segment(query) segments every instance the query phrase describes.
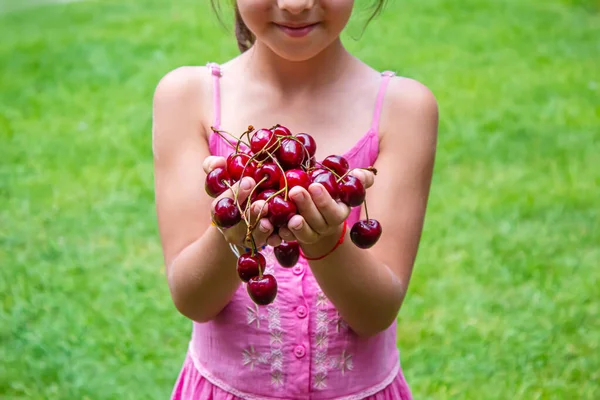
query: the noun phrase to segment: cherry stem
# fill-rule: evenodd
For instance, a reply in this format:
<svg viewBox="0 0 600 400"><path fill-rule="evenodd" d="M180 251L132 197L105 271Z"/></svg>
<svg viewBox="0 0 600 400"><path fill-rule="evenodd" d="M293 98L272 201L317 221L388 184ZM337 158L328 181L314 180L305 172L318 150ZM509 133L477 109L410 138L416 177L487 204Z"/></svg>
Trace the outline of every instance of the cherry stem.
<svg viewBox="0 0 600 400"><path fill-rule="evenodd" d="M367 205L366 198L365 199L363 202L365 209L366 220L369 221L369 218Z"/></svg>
<svg viewBox="0 0 600 400"><path fill-rule="evenodd" d="M328 167L323 165L321 162L319 162L315 163L317 164L322 167L322 168L327 170L332 173L339 179L343 178L343 175L341 178L335 171Z"/></svg>
<svg viewBox="0 0 600 400"><path fill-rule="evenodd" d="M232 186L228 183L228 182L224 181L223 182L234 194L234 202L240 213L241 217L247 225L249 224L248 220L246 218L245 214L245 210L242 210L241 206L238 201L238 195L239 189L238 191L234 191Z"/></svg>
<svg viewBox="0 0 600 400"><path fill-rule="evenodd" d="M224 130L218 130L211 126L211 130L215 133L219 135L224 141L237 151L238 145L239 147L240 142L249 147L249 144L236 137L232 134ZM227 137L222 134L224 133L230 136L236 140L236 145L234 146Z"/></svg>
<svg viewBox="0 0 600 400"><path fill-rule="evenodd" d="M250 138L249 134L254 130L254 127L251 125L249 125L247 130L242 134L238 140L237 144L235 148L236 154L239 153L239 149L240 143L244 143L247 147L250 147L250 145L245 143L242 139L243 139L244 136L247 136L248 140L248 144L250 142Z"/></svg>
<svg viewBox="0 0 600 400"><path fill-rule="evenodd" d="M271 199L275 197L284 191L284 189L282 188L267 198L267 199L261 208L261 209L258 214L259 216L263 214L262 213L265 207ZM260 217L255 223L252 229L252 230L255 229L256 226L260 220Z"/></svg>
<svg viewBox="0 0 600 400"><path fill-rule="evenodd" d="M284 199L286 202L288 199L288 185L287 178L285 172L285 171L278 161L276 157L275 157L267 150L266 150L269 155L272 159L273 161L278 167L280 169L284 179L284 187L283 189L285 190ZM281 142L279 139L278 142L278 146L275 150L275 151L281 146Z"/></svg>

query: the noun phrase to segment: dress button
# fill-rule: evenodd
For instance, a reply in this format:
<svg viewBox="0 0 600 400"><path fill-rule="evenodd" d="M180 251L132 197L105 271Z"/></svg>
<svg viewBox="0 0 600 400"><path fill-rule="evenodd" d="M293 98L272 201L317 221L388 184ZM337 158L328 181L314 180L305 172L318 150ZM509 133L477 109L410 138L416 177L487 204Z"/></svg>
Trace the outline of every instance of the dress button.
<svg viewBox="0 0 600 400"><path fill-rule="evenodd" d="M300 318L305 318L307 314L307 310L306 307L302 306L299 306L297 309L297 316Z"/></svg>
<svg viewBox="0 0 600 400"><path fill-rule="evenodd" d="M304 346L300 345L299 345L295 347L294 352L294 353L297 358L301 358L304 357L305 353L305 349Z"/></svg>
<svg viewBox="0 0 600 400"><path fill-rule="evenodd" d="M295 265L292 270L295 275L299 275L302 274L303 271L303 267L299 265Z"/></svg>

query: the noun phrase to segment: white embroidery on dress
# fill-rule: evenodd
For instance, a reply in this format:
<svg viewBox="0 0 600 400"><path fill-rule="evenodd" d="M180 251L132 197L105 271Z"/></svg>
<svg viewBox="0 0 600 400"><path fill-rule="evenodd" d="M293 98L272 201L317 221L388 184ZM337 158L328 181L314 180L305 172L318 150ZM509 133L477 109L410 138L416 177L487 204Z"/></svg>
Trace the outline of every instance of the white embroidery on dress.
<svg viewBox="0 0 600 400"><path fill-rule="evenodd" d="M328 300L326 296L323 292L319 291L317 295L317 308L321 308L326 306L328 302Z"/></svg>
<svg viewBox="0 0 600 400"><path fill-rule="evenodd" d="M250 370L253 370L256 364L259 363L264 364L268 364L268 356L264 354L260 354L256 352L252 344L248 349L244 349L242 353L242 361L244 366L250 366Z"/></svg>
<svg viewBox="0 0 600 400"><path fill-rule="evenodd" d="M257 326L255 327L260 328L260 321L261 317L260 314L260 310L257 304L254 304L255 308L253 308L249 306L247 306L247 321L248 325L252 325L255 321Z"/></svg>
<svg viewBox="0 0 600 400"><path fill-rule="evenodd" d="M345 372L353 370L353 366L352 355L346 352L345 348L339 357L331 357L329 363L332 369L339 369L342 373L342 375L345 375Z"/></svg>
<svg viewBox="0 0 600 400"><path fill-rule="evenodd" d="M314 381L313 386L317 389L322 389L326 388L327 384L326 383L326 374L322 373L317 373L314 377Z"/></svg>
<svg viewBox="0 0 600 400"><path fill-rule="evenodd" d="M329 320L327 310L327 299L323 292L319 291L316 297L316 303L317 307L316 318L317 325L316 330L316 341L317 349L315 352L315 356L314 367L316 372L314 376L313 387L316 389L323 389L327 387L327 379L328 367L327 362L328 340L328 330Z"/></svg>
<svg viewBox="0 0 600 400"><path fill-rule="evenodd" d="M341 316L338 311L335 321L336 325L336 332L339 333L341 332L339 331L345 330L348 328L348 324L343 320L342 316Z"/></svg>
<svg viewBox="0 0 600 400"><path fill-rule="evenodd" d="M283 355L282 351L283 341L283 330L281 329L280 312L279 308L273 302L267 306L268 318L268 326L270 333L270 352L271 374L271 384L276 387L283 386L284 382L283 365Z"/></svg>
<svg viewBox="0 0 600 400"><path fill-rule="evenodd" d="M271 345L275 344L279 344L282 345L283 343L283 332L280 330L273 330L275 331L271 331L270 343Z"/></svg>
<svg viewBox="0 0 600 400"><path fill-rule="evenodd" d="M271 381L272 385L277 386L275 387L283 386L283 376L282 372L277 370L278 371L275 371L271 372Z"/></svg>

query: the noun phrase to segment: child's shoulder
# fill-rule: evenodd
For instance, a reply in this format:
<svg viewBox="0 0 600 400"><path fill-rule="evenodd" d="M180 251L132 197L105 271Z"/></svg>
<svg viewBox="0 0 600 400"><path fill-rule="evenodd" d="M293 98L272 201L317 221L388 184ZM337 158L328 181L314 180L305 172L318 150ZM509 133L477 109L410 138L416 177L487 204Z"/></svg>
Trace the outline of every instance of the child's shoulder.
<svg viewBox="0 0 600 400"><path fill-rule="evenodd" d="M180 66L168 72L160 78L156 86L154 97L162 97L166 96L172 99L184 97L188 99L191 96L196 96L201 95L203 91L209 90L211 82L210 79L211 74L208 66Z"/></svg>
<svg viewBox="0 0 600 400"><path fill-rule="evenodd" d="M391 79L387 90L386 97L390 106L396 111L402 111L409 112L424 111L427 113L437 112L438 105L437 100L432 90L423 83L415 79L396 75Z"/></svg>
<svg viewBox="0 0 600 400"><path fill-rule="evenodd" d="M415 79L401 76L393 76L390 80L385 97L385 105L382 111L382 119L386 120L388 126L395 126L408 123L415 124L437 123L438 115L438 102L432 90L423 83Z"/></svg>

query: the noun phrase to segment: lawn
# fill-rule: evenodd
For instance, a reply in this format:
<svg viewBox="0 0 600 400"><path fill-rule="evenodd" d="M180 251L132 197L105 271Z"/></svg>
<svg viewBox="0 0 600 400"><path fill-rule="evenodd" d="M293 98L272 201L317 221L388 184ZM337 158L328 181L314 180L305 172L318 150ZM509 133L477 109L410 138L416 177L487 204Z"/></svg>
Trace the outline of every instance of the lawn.
<svg viewBox="0 0 600 400"><path fill-rule="evenodd" d="M441 107L439 149L424 235L411 287L399 317L398 340L403 366L416 399L600 399L600 94L600 13L594 1L529 0L393 1L358 40L366 13L358 13L346 36L348 46L371 65L421 80L435 92ZM0 399L167 399L182 362L190 333L191 324L174 310L165 281L154 211L151 141L151 101L156 82L168 71L181 65L202 65L209 61L223 61L237 54L236 44L210 13L208 1L116 0L43 5L0 0L0 207Z"/></svg>

